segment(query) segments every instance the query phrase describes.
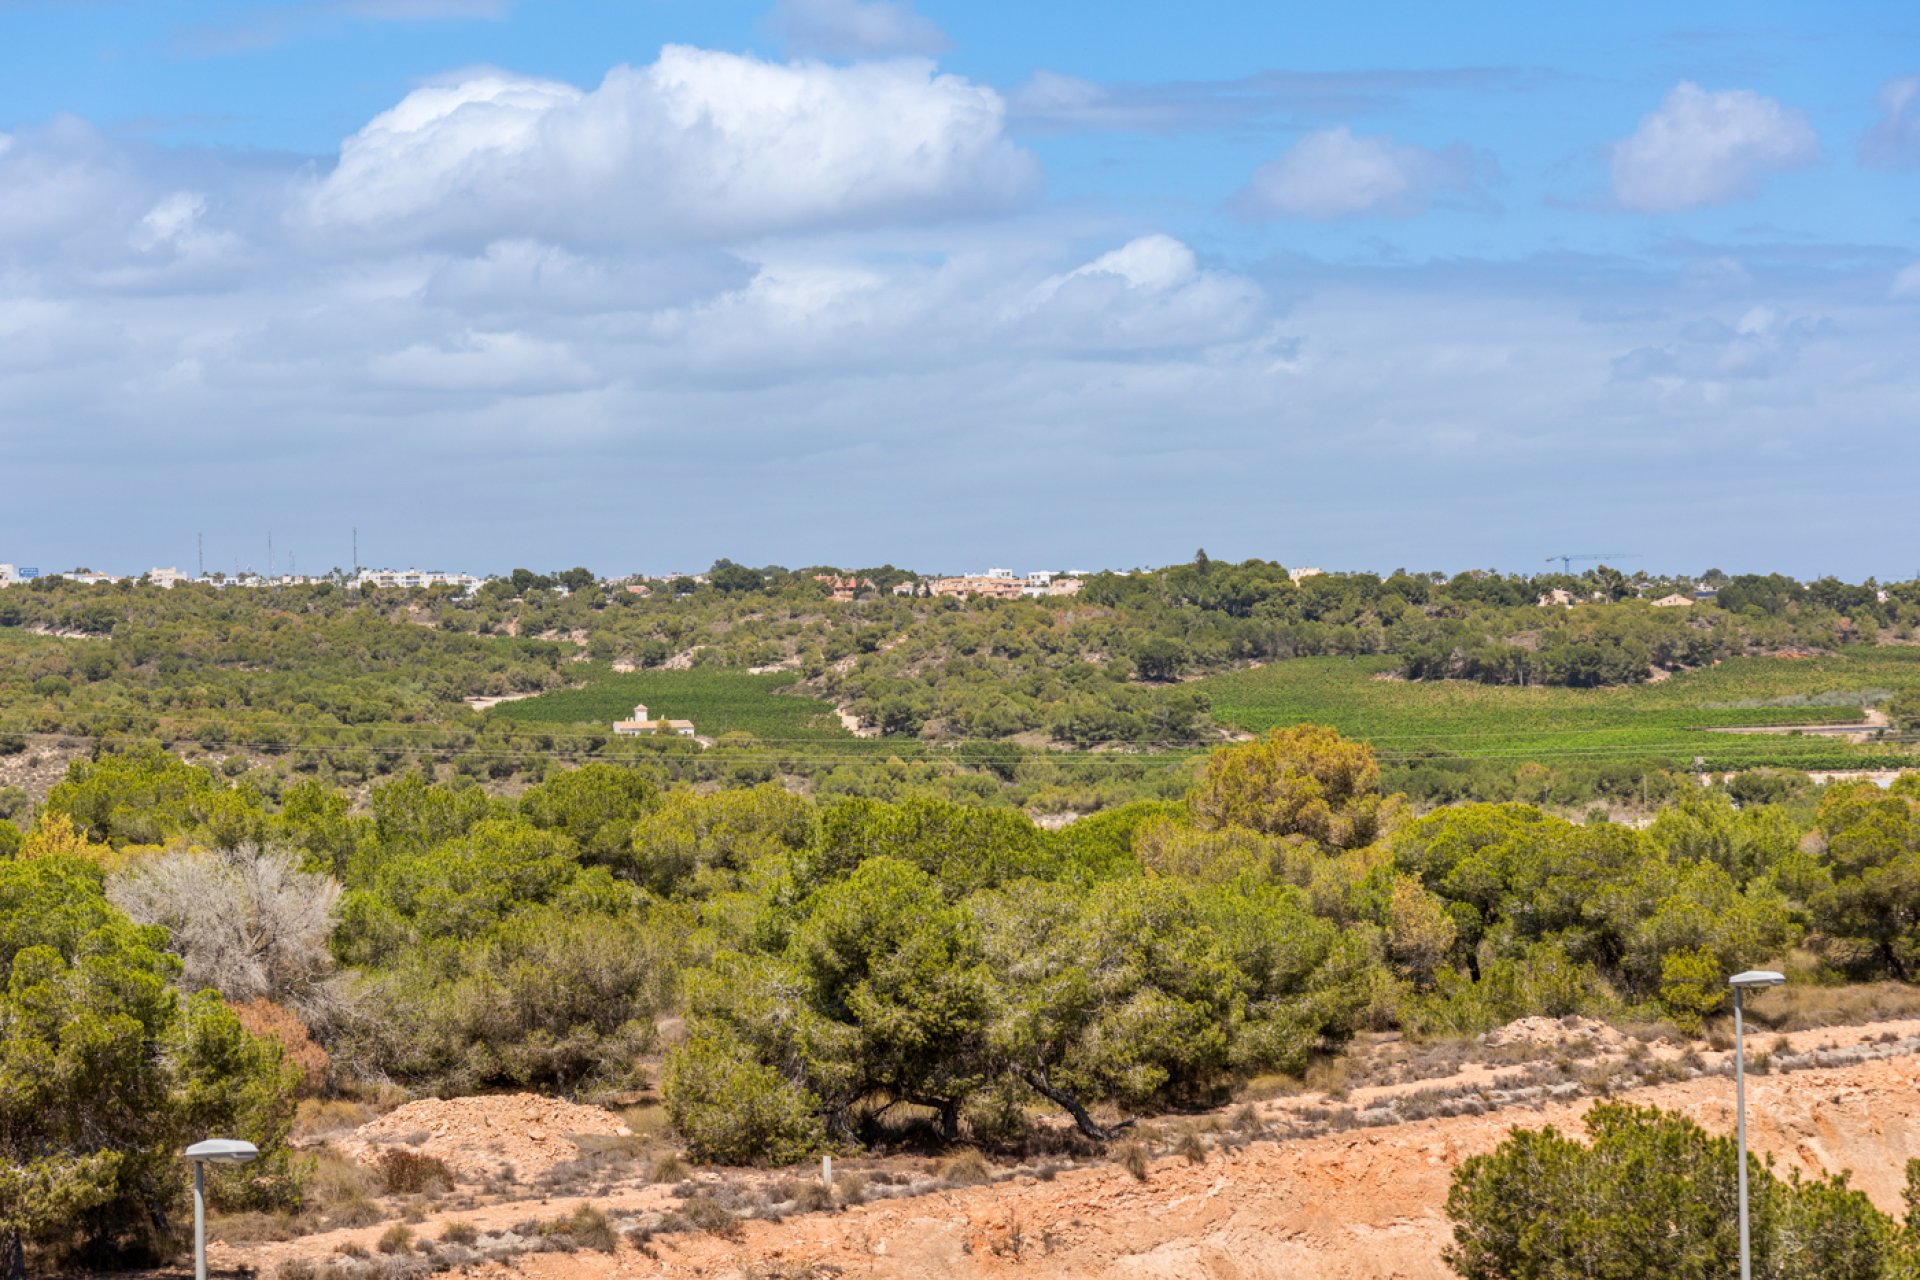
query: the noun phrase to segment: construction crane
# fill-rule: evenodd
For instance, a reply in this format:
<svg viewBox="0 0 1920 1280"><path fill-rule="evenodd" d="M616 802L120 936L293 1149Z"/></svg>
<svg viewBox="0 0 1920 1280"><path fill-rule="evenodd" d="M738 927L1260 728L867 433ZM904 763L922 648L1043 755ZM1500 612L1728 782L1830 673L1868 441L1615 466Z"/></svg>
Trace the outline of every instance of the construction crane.
<svg viewBox="0 0 1920 1280"><path fill-rule="evenodd" d="M1560 561L1563 573L1570 573L1570 563L1577 561L1597 561L1639 558L1636 553L1570 553L1546 556L1546 563Z"/></svg>

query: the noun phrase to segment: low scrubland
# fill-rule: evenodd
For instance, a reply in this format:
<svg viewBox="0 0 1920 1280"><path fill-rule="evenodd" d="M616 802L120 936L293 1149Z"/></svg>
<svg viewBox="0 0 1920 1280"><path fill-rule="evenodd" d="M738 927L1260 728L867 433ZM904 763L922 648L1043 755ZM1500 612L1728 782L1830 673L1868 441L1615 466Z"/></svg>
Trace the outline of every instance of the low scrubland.
<svg viewBox="0 0 1920 1280"><path fill-rule="evenodd" d="M1 1244L72 1259L163 1254L178 1242L181 1181L168 1172L182 1139L218 1129L260 1143L267 1159L215 1179L215 1203L263 1224L354 1220L371 1194L435 1195L432 1169L357 1170L293 1155L287 1140L299 1098L315 1136L408 1096L523 1090L613 1102L659 1089L644 1158L777 1166L827 1153L966 1146L1029 1155L1056 1141L1121 1142L1133 1117L1216 1108L1252 1083L1291 1078L1326 1084L1344 1046L1362 1034L1441 1044L1532 1014L1654 1022L1693 1032L1722 1013L1728 972L1770 964L1793 978L1766 1016L1782 1027L1910 1011L1920 934L1920 781L1789 791L1770 804L1703 789L1678 796L1645 827L1568 821L1523 804L1463 804L1423 814L1383 787L1374 751L1327 729L1301 727L1216 751L1181 799L1135 802L1050 831L1015 812L933 796L811 799L776 786L663 788L643 772L602 764L557 773L512 800L414 773L374 787L364 806L312 780L269 796L152 747L79 760L23 831L0 823L0 959L10 968L0 1118L8 1159L37 1179L0 1224Z"/></svg>

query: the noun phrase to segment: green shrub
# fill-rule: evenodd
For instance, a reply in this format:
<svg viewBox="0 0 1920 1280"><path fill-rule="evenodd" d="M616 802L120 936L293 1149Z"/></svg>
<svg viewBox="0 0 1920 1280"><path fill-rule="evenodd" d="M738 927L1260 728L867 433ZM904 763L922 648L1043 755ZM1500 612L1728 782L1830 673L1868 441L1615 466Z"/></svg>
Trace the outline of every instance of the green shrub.
<svg viewBox="0 0 1920 1280"><path fill-rule="evenodd" d="M179 971L160 930L135 926L106 902L98 870L68 857L54 856L0 864L0 971L11 975L0 995L0 1169L17 1172L11 1189L0 1188L0 1260L34 1244L77 1260L149 1258L165 1247L164 1226L185 1197L177 1153L187 1142L214 1131L255 1142L263 1156L252 1165L215 1172L208 1195L219 1209L267 1211L297 1206L301 1188L284 1142L293 1116L294 1077L274 1043L253 1038L212 992L183 999L167 984Z"/></svg>
<svg viewBox="0 0 1920 1280"><path fill-rule="evenodd" d="M1593 1107L1585 1122L1592 1141L1584 1145L1551 1129L1515 1131L1492 1153L1471 1157L1457 1169L1446 1206L1455 1239L1445 1258L1464 1280L1577 1276L1661 1277L1665 1280L1719 1280L1734 1273L1737 1248L1734 1140L1711 1136L1689 1119L1648 1108L1609 1103ZM1847 1187L1845 1177L1781 1180L1756 1158L1749 1156L1754 1274L1782 1280L1880 1280L1897 1254L1894 1224L1861 1193Z"/></svg>
<svg viewBox="0 0 1920 1280"><path fill-rule="evenodd" d="M662 1090L673 1123L697 1157L722 1163L776 1165L791 1164L819 1150L825 1143L818 1100L770 1068L751 1060L741 1046L698 1031L668 1057Z"/></svg>

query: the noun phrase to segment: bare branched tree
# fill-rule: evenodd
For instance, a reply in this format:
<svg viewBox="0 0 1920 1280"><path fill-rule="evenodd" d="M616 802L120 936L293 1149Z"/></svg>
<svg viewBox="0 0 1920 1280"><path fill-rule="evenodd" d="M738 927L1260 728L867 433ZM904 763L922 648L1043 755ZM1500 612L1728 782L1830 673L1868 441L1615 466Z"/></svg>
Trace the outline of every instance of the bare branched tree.
<svg viewBox="0 0 1920 1280"><path fill-rule="evenodd" d="M327 945L337 918L341 886L328 876L301 870L296 856L288 852L249 848L230 851L176 850L142 859L110 878L108 899L138 922L165 926L171 933L170 948L183 959L182 988L191 991L211 987L235 1005L263 998L288 1007L315 1029L326 1025L341 1013L342 985Z"/></svg>

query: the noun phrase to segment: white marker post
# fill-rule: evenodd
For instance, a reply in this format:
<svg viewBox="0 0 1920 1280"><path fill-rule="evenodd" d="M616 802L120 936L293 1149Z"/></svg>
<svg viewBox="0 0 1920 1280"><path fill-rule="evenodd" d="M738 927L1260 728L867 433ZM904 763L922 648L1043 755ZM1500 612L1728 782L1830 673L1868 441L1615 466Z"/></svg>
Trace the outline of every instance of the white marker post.
<svg viewBox="0 0 1920 1280"><path fill-rule="evenodd" d="M258 1150L252 1143L230 1139L211 1139L193 1145L185 1151L184 1157L193 1163L194 1198L195 1280L206 1280L204 1167L207 1163L244 1164L258 1157Z"/></svg>
<svg viewBox="0 0 1920 1280"><path fill-rule="evenodd" d="M1781 973L1769 971L1747 971L1731 977L1729 985L1733 988L1736 1035L1736 1097L1738 1162L1737 1177L1740 1280L1751 1280L1747 1172L1746 1118L1744 1100L1744 1053L1741 994L1748 989L1761 989L1782 984L1786 980Z"/></svg>

